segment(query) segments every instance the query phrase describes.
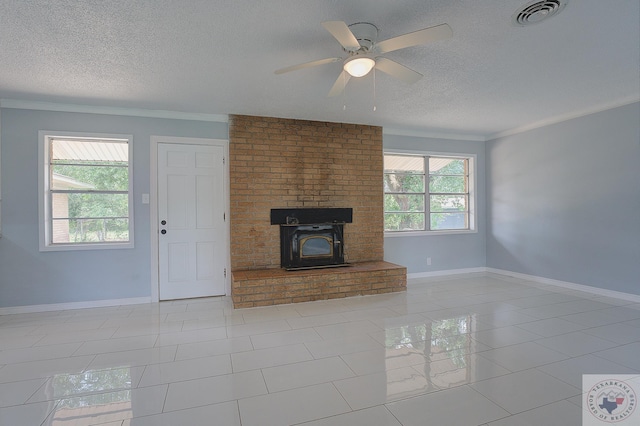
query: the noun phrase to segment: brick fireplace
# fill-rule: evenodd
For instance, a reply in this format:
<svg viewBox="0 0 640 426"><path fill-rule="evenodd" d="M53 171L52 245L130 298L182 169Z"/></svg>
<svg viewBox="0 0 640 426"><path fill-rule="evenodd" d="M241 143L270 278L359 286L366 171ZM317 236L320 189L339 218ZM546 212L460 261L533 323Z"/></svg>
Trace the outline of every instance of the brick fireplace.
<svg viewBox="0 0 640 426"><path fill-rule="evenodd" d="M230 193L232 296L235 307L248 307L342 297L360 294L373 294L404 290L406 286L406 268L383 261L383 204L382 175L383 171L382 128L374 126L234 115L229 119L230 147ZM271 209L312 208L351 208L354 220L344 226L344 260L353 265L339 270L286 271L280 270L280 229L270 224Z"/></svg>

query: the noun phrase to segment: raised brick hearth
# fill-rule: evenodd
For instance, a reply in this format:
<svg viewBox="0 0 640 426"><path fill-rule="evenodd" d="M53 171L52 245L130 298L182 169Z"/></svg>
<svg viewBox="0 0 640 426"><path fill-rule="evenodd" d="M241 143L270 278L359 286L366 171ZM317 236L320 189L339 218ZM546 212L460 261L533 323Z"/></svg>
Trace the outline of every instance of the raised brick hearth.
<svg viewBox="0 0 640 426"><path fill-rule="evenodd" d="M287 271L280 269L245 270L233 272L232 297L235 308L253 307L331 299L360 295L380 294L406 290L406 268L401 266L386 262L379 262L364 262L340 268Z"/></svg>
<svg viewBox="0 0 640 426"><path fill-rule="evenodd" d="M260 306L403 290L406 286L406 268L384 262L383 199L382 177L383 169L382 128L374 126L233 115L229 121L230 151L230 199L232 294L235 307ZM309 207L353 208L353 222L344 226L345 261L353 265L348 267L301 271L284 271L280 269L280 226L270 224L270 209Z"/></svg>

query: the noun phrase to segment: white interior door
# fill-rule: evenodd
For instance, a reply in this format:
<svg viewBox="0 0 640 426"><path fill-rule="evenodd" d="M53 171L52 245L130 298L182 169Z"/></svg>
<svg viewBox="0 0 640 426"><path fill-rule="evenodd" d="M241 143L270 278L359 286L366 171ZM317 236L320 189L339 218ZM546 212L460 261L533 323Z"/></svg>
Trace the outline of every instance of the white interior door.
<svg viewBox="0 0 640 426"><path fill-rule="evenodd" d="M225 245L224 150L222 146L158 143L157 189L158 193L158 257L159 299L164 300L225 295L225 281L226 249Z"/></svg>

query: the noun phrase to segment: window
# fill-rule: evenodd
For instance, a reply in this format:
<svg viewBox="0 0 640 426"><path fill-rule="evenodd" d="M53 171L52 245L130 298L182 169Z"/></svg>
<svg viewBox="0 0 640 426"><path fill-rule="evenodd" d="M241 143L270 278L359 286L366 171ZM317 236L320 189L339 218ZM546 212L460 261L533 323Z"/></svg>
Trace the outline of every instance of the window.
<svg viewBox="0 0 640 426"><path fill-rule="evenodd" d="M385 232L440 231L456 232L473 231L475 227L473 211L473 156L445 155L423 155L386 153L384 157L384 206Z"/></svg>
<svg viewBox="0 0 640 426"><path fill-rule="evenodd" d="M59 250L109 248L133 248L133 201L132 194L131 145L132 137L127 135L56 134L49 132L40 132L41 175L40 182L41 250Z"/></svg>

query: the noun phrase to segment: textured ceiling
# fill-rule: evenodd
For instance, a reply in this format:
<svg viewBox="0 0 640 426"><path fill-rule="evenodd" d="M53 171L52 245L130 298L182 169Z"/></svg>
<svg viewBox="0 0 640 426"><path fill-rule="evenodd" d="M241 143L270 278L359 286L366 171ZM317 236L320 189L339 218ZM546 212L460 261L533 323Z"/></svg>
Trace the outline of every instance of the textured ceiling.
<svg viewBox="0 0 640 426"><path fill-rule="evenodd" d="M527 0L284 0L278 1L218 0L40 0L0 0L0 98L212 114L246 114L379 125L404 131L487 136L640 99L640 2L636 0L571 0L559 15L531 27L515 27L510 18ZM325 97L341 70L340 62L275 76L274 70L303 62L343 55L341 47L319 23L330 20L374 23L380 30L381 40L447 22L453 30L453 38L389 53L385 56L424 74L424 78L411 86L379 72L372 76L351 80L343 97Z"/></svg>

